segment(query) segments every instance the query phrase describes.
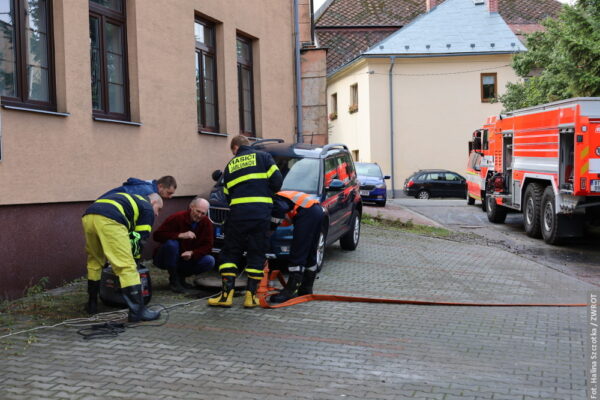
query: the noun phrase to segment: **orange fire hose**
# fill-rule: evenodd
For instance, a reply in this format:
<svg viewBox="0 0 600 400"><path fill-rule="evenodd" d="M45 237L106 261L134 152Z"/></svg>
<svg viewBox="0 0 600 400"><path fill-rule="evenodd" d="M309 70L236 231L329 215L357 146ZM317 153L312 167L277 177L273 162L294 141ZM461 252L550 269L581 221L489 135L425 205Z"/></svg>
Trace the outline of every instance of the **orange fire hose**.
<svg viewBox="0 0 600 400"><path fill-rule="evenodd" d="M313 294L296 297L282 303L270 305L266 298L278 290L273 287L269 286L269 282L277 279L285 287L286 282L281 271L270 271L267 262L265 265L263 277L257 290L257 296L261 307L271 309L291 306L302 303L313 301L336 301L351 302L374 303L399 304L426 305L435 306L462 306L485 307L586 307L586 303L577 304L559 303L555 304L547 303L480 303L458 302L434 301L427 301L396 299L388 299L361 297L334 295Z"/></svg>

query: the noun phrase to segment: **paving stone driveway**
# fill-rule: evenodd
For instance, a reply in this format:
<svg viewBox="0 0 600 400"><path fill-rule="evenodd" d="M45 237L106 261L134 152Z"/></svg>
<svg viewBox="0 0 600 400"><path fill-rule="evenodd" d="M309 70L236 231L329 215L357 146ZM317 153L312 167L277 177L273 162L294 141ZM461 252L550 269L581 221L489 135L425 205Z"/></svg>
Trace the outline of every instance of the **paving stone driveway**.
<svg viewBox="0 0 600 400"><path fill-rule="evenodd" d="M0 399L400 399L578 399L585 399L586 307L454 307L325 302L313 302L276 310L243 310L239 296L233 309L209 309L203 301L172 311L165 326L130 329L116 338L85 341L72 328L62 327L37 333L38 340L19 355L0 354ZM499 249L419 236L379 228L363 227L361 242L356 252L344 252L338 246L328 249L325 268L316 283L316 292L371 297L474 302L561 303L585 303L587 292L596 288Z"/></svg>

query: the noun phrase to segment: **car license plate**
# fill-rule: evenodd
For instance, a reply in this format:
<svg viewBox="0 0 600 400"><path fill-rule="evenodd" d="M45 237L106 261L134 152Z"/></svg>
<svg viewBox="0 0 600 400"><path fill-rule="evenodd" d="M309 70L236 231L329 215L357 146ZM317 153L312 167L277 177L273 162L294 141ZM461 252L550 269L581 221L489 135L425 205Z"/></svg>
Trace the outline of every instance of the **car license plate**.
<svg viewBox="0 0 600 400"><path fill-rule="evenodd" d="M600 180L591 180L591 191L594 192L600 192Z"/></svg>
<svg viewBox="0 0 600 400"><path fill-rule="evenodd" d="M370 193L370 191L366 190L360 190L360 195L363 196L368 196Z"/></svg>

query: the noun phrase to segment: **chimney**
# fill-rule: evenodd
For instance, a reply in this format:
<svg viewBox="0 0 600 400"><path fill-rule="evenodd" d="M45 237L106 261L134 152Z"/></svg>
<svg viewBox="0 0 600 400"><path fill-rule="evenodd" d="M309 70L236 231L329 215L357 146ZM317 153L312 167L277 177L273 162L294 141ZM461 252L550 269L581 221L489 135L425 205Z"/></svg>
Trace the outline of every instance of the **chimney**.
<svg viewBox="0 0 600 400"><path fill-rule="evenodd" d="M437 6L437 0L425 0L426 4L426 11L429 12L434 8Z"/></svg>
<svg viewBox="0 0 600 400"><path fill-rule="evenodd" d="M488 0L488 4L489 12L492 13L498 13L498 4L499 0Z"/></svg>

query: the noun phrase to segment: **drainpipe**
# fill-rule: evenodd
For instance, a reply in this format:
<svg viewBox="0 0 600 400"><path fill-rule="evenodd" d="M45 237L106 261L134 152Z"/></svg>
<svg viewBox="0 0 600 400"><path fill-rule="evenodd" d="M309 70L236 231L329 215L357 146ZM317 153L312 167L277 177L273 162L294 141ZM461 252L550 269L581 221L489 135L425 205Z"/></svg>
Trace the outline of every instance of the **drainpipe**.
<svg viewBox="0 0 600 400"><path fill-rule="evenodd" d="M1 117L2 111L1 113L2 108L0 106L0 161L2 161L2 157L3 155L2 150L3 152L2 133L2 115Z"/></svg>
<svg viewBox="0 0 600 400"><path fill-rule="evenodd" d="M294 5L294 21L295 43L295 65L296 87L297 127L297 142L302 144L303 140L302 130L303 132L302 119L302 92L301 73L300 54L299 9L299 4L298 0L294 0L293 7Z"/></svg>
<svg viewBox="0 0 600 400"><path fill-rule="evenodd" d="M392 72L395 65L395 56L390 56L389 81L389 95L390 117L390 146L391 168L391 179L392 193L391 193L393 200L395 197L395 189L394 180L395 176L394 169L394 119L393 96L393 76Z"/></svg>

